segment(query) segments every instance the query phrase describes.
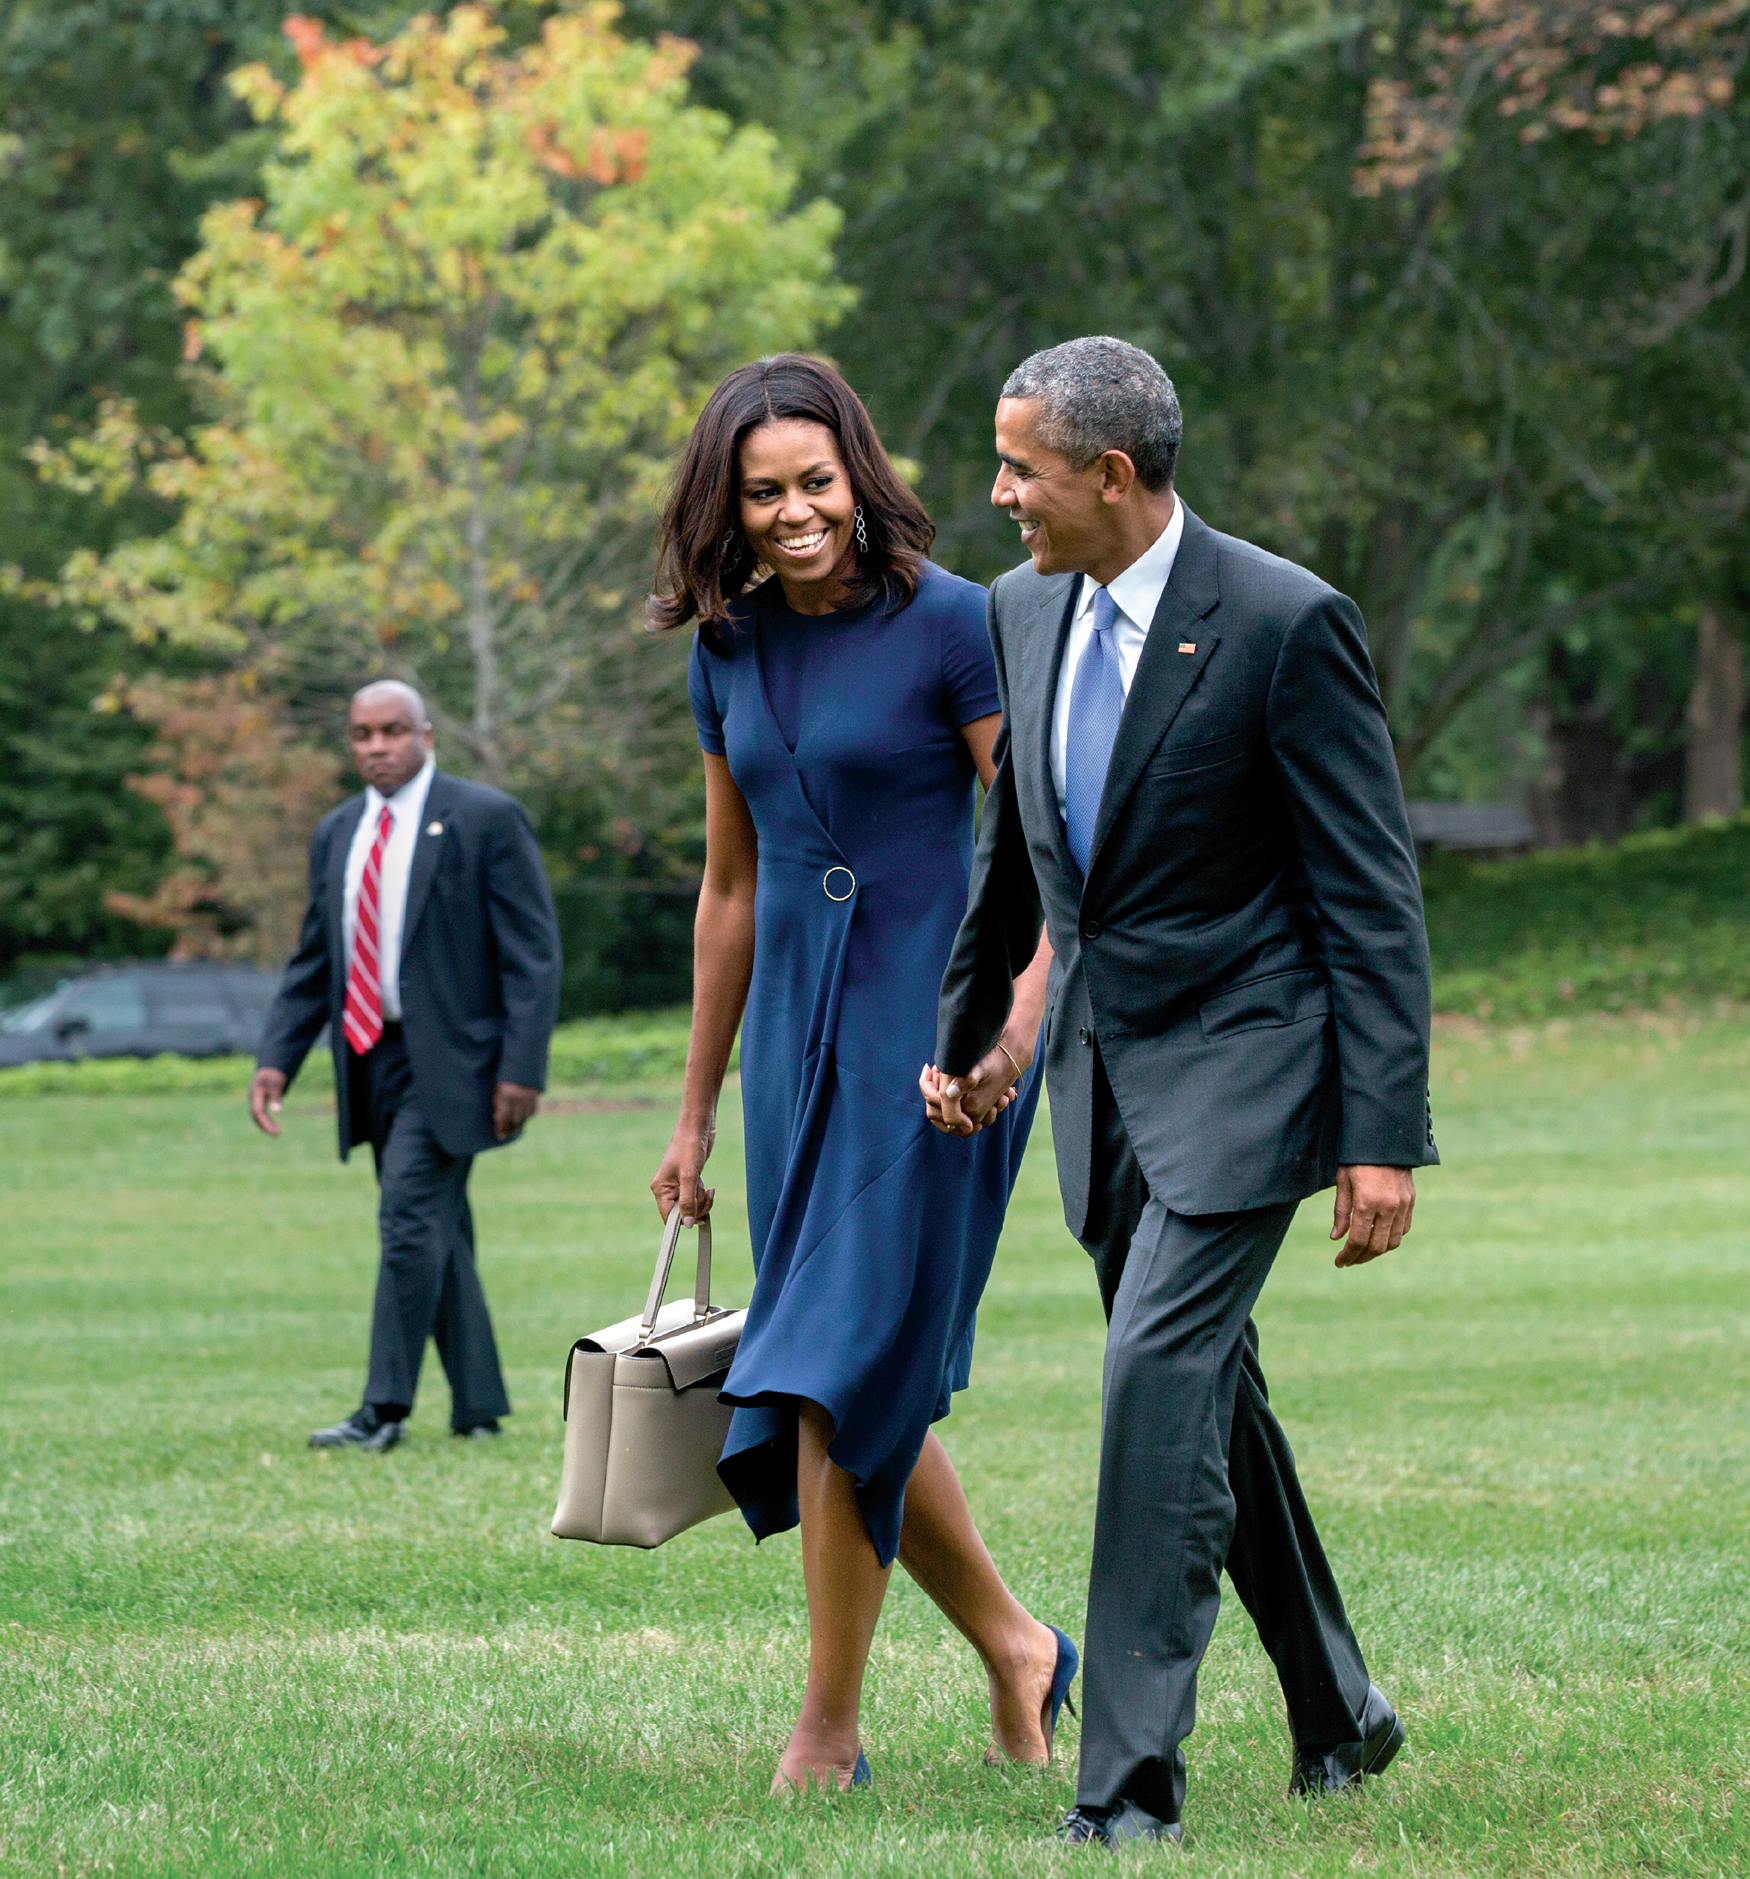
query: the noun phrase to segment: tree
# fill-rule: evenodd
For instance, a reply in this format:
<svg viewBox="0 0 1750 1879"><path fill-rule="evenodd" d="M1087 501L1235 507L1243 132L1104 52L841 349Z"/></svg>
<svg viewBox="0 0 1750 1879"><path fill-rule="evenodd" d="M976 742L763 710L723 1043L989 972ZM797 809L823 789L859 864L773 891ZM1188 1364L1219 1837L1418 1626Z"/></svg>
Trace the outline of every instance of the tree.
<svg viewBox="0 0 1750 1879"><path fill-rule="evenodd" d="M339 799L339 763L335 751L297 739L276 699L247 675L227 674L188 680L145 678L114 687L104 702L153 727L157 739L145 755L155 767L128 779L130 788L164 812L179 862L148 895L115 890L107 898L112 910L144 927L169 931L178 957L247 957L272 968L291 955L308 897L306 845L315 820Z"/></svg>
<svg viewBox="0 0 1750 1879"><path fill-rule="evenodd" d="M1205 517L1307 563L1362 600L1407 780L1493 789L1485 746L1510 743L1494 773L1534 763L1537 720L1559 742L1568 710L1610 718L1610 737L1589 740L1650 780L1683 719L1662 683L1681 571L1731 527L1732 477L1743 372L1732 229L1743 200L1742 129L1722 90L1745 8L1684 3L1630 11L1627 37L1593 0L1422 0L1365 18L1306 0L1272 8L1192 11L1163 32L1158 10L838 0L829 17L799 0L637 0L637 17L699 38L704 92L779 129L807 178L846 210L842 266L861 297L837 344L890 440L917 459L949 564L988 577L1018 553L988 507L990 409L1005 372L1026 350L1099 326L1151 348L1178 380L1188 416L1181 486ZM1404 128L1441 88L1434 55L1461 71L1464 114L1425 162L1382 176L1392 99ZM1452 53L1452 34L1489 36L1505 21L1512 44ZM1552 34L1579 34L1557 59Z"/></svg>
<svg viewBox="0 0 1750 1879"><path fill-rule="evenodd" d="M535 44L516 50L487 6L417 18L385 44L333 41L310 19L287 22L303 71L289 88L255 65L232 81L279 142L263 173L264 199L216 206L177 287L188 316L185 349L213 416L184 444L113 401L89 436L36 451L43 473L63 487L119 498L145 489L171 519L161 533L69 558L55 592L83 618L116 620L143 639L202 647L242 662L307 708L379 672L420 684L447 745L486 778L514 782L636 756L679 717L679 647L652 647L638 631L655 505L673 448L720 372L754 353L809 342L846 302L829 271L836 213L824 203L788 212L791 182L771 139L685 102L686 46L629 42L611 31L612 8L593 4L550 17Z"/></svg>
<svg viewBox="0 0 1750 1879"><path fill-rule="evenodd" d="M1750 226L1750 147L1734 79L1750 45L1750 3L1685 0L1627 9L1596 0L1467 0L1405 23L1395 72L1372 79L1356 187L1366 196L1395 197L1411 222L1434 230L1468 195L1498 224L1556 180L1573 208L1519 236L1528 263L1493 275L1474 269L1468 292L1486 314L1502 369L1533 394L1521 402L1574 467L1573 488L1591 487L1595 501L1521 508L1522 561L1572 574L1589 565L1664 615L1665 631L1630 614L1613 628L1604 595L1583 593L1565 612L1591 644L1547 640L1550 723L1560 795L1610 803L1634 754L1622 722L1633 693L1643 731L1645 701L1656 697L1668 748L1688 738L1683 800L1690 816L1736 810L1743 701L1741 604L1750 386L1745 370L1743 279ZM1660 671L1670 624L1680 616L1694 623L1688 708ZM1585 825L1557 818L1570 833L1614 833L1614 809ZM1537 634L1494 652L1499 664L1537 647ZM1559 401L1533 402L1538 385L1559 387Z"/></svg>
<svg viewBox="0 0 1750 1879"><path fill-rule="evenodd" d="M195 243L201 210L248 168L247 153L232 142L249 117L221 80L245 47L255 56L284 9L264 0L11 0L0 12L0 560L46 577L77 544L105 545L129 530L161 524L151 509L110 512L38 484L22 454L29 441L54 425L89 420L100 392L131 397L151 423L181 425L189 413L178 369L181 321L170 288ZM0 824L7 836L0 859L0 972L20 956L133 950L159 943L105 905L110 890L145 892L170 853L169 835L157 810L121 787L121 778L141 764L151 732L128 715L91 709L113 676L140 673L146 658L115 629L87 634L43 606L15 597L0 602Z"/></svg>

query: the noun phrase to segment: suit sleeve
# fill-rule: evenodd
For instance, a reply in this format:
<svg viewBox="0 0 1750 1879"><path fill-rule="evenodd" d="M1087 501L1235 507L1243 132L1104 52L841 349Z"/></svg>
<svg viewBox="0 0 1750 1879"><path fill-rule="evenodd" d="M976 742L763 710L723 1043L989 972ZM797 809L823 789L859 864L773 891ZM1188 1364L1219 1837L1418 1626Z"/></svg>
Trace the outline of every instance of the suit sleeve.
<svg viewBox="0 0 1750 1879"><path fill-rule="evenodd" d="M330 1015L333 965L330 958L327 895L327 863L332 831L319 826L310 844L309 899L297 950L286 968L275 1001L268 1014L258 1052L258 1067L281 1069L290 1084Z"/></svg>
<svg viewBox="0 0 1750 1879"><path fill-rule="evenodd" d="M1328 590L1309 599L1288 626L1272 675L1266 709L1267 734L1303 859L1332 989L1342 1100L1340 1163L1416 1167L1436 1162L1427 1094L1431 1017L1430 969L1419 877L1403 793L1360 613L1350 600Z"/></svg>
<svg viewBox="0 0 1750 1879"><path fill-rule="evenodd" d="M494 821L486 856L486 909L496 948L505 1025L497 1079L539 1089L545 1088L549 1041L558 1017L562 955L554 901L534 833L520 804L511 803Z"/></svg>
<svg viewBox="0 0 1750 1879"><path fill-rule="evenodd" d="M1013 982L1036 953L1043 920L1042 904L1022 826L1010 746L1008 689L994 589L988 608L999 704L1004 719L993 749L996 772L986 797L969 889L968 908L959 928L939 994L937 1064L951 1074L969 1070L996 1044L1013 1004Z"/></svg>

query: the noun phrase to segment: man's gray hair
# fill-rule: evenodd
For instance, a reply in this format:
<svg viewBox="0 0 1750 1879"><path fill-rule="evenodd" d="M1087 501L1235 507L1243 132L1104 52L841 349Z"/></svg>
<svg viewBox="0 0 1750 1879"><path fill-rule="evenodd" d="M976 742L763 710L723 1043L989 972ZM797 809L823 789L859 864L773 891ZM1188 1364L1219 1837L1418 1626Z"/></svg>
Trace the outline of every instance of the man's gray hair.
<svg viewBox="0 0 1750 1879"><path fill-rule="evenodd" d="M1182 434L1182 413L1173 384L1158 362L1144 350L1112 336L1081 337L1030 355L1009 376L1001 391L1004 398L1040 400L1039 438L1048 448L1084 467L1108 449L1128 455L1143 486L1154 491L1171 483Z"/></svg>
<svg viewBox="0 0 1750 1879"><path fill-rule="evenodd" d="M411 711L415 731L425 728L429 721L422 696L410 683L396 679L382 679L369 682L352 694L354 703L375 694L389 693L397 695Z"/></svg>

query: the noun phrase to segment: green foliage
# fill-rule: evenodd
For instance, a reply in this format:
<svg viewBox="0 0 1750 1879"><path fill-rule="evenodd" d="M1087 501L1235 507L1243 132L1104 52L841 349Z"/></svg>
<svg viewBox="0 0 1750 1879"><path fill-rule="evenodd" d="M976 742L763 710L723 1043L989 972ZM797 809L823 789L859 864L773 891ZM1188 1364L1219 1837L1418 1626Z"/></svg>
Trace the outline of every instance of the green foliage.
<svg viewBox="0 0 1750 1879"><path fill-rule="evenodd" d="M609 873L578 876L555 893L565 962L560 1007L564 1016L592 1012L650 1010L691 998L693 929L697 898L696 887L668 886L660 877Z"/></svg>
<svg viewBox="0 0 1750 1879"><path fill-rule="evenodd" d="M555 1085L649 1081L678 1082L684 1072L691 1012L689 1004L663 1010L587 1020L561 1025L555 1033L550 1060L550 1082ZM738 1049L731 1059L731 1071L738 1069Z"/></svg>
<svg viewBox="0 0 1750 1879"><path fill-rule="evenodd" d="M128 649L110 636L91 638L68 630L47 635L27 610L0 598L0 856L0 974L24 954L155 954L164 942L108 910L105 897L110 891L148 891L169 854L169 835L158 812L125 787L125 777L144 769L150 733L130 719L101 714L92 707L118 666L130 664Z"/></svg>
<svg viewBox="0 0 1750 1879"><path fill-rule="evenodd" d="M1750 817L1731 824L1646 833L1608 848L1596 845L1483 864L1439 855L1424 866L1423 883L1438 1009L1500 1019L1557 1018L1583 1011L1619 1011L1703 999L1750 1000Z"/></svg>
<svg viewBox="0 0 1750 1879"><path fill-rule="evenodd" d="M272 46L284 7L278 0L11 0L0 12L0 563L48 577L77 546L96 547L164 523L155 504L130 502L111 512L95 501L46 489L23 457L32 439L88 423L101 395L128 397L150 425L183 426L192 415L180 367L182 320L171 285L195 243L199 217L215 196L246 192L262 145L234 142L249 118L221 81L229 67ZM144 662L117 631L86 634L42 606L0 597L0 970L22 953L134 954L156 952L164 942L107 911L107 892L149 893L170 855L169 835L158 812L121 786L140 767L150 733L125 715L91 709L113 677L137 675Z"/></svg>
<svg viewBox="0 0 1750 1879"><path fill-rule="evenodd" d="M918 461L949 564L984 579L1019 557L988 505L991 407L1005 373L1026 350L1090 330L1117 332L1155 351L1178 381L1188 413L1182 487L1205 518L1308 563L1362 601L1407 774L1505 769L1517 788L1542 767L1546 732L1599 714L1664 754L1682 746L1681 689L1663 690L1658 625L1701 588L1743 589L1741 441L1750 425L1739 262L1747 112L1717 102L1623 140L1614 121L1521 142L1521 119L1500 116L1488 57L1457 56L1469 111L1437 164L1409 188L1373 188L1362 164L1371 97L1459 30L1444 0L1355 13L1310 0L1286 7L1204 9L1163 21L1153 9L838 0L829 16L799 1L634 0L631 17L698 37L704 93L777 128L804 173L847 212L842 268L861 295L836 344L893 445ZM1545 36L1581 31L1573 16L1528 4L1466 11L1459 21L1513 22L1535 11ZM1569 669L1546 681L1542 667L1560 637ZM1441 749L1444 740L1484 747L1493 765Z"/></svg>
<svg viewBox="0 0 1750 1879"><path fill-rule="evenodd" d="M648 1553L556 1542L546 1534L559 1470L561 1365L572 1338L639 1306L657 1226L646 1185L673 1122L670 1105L539 1117L518 1145L480 1158L472 1184L481 1263L517 1412L496 1444L452 1442L434 1358L404 1447L385 1457L314 1453L304 1436L356 1402L376 1251L369 1157L339 1169L321 1102L290 1102L282 1141L261 1140L230 1098L0 1104L0 1323L0 1532L0 1862L26 1873L534 1878L1040 1879L1074 1870L1048 1833L1072 1795L1078 1724L1066 1716L1053 1769L987 1769L985 1676L970 1650L901 1572L894 1574L866 1689L871 1794L790 1806L764 1792L802 1690L808 1639L796 1536L756 1547L732 1515ZM1310 1806L1286 1798L1290 1745L1274 1672L1231 1596L1205 1663L1189 1757L1187 1870L1269 1879L1741 1874L1749 1864L1750 1642L1740 1560L1750 1509L1750 1415L1743 1387L1750 1027L1646 1027L1601 1020L1513 1056L1498 1036L1441 1040L1432 1096L1446 1166L1422 1173L1414 1234L1399 1252L1358 1272L1332 1272L1327 1196L1303 1210L1256 1312L1273 1393L1370 1665L1408 1721L1407 1752L1360 1800ZM1102 1319L1087 1261L1065 1232L1042 1118L980 1313L973 1382L941 1429L996 1562L1028 1608L1082 1636L1098 1438ZM750 1281L739 1116L728 1102L714 1162L720 1295L740 1302ZM1177 1870L1145 1853L1114 1872Z"/></svg>
<svg viewBox="0 0 1750 1879"><path fill-rule="evenodd" d="M263 175L264 199L217 206L178 282L214 414L189 443L146 433L117 405L90 436L38 453L46 475L76 491L149 490L175 517L167 531L69 559L59 596L86 617L115 619L138 636L245 657L284 680L319 690L388 670L421 684L452 761L512 787L563 764L598 764L678 717L679 659L639 633L654 514L670 452L721 371L753 352L809 342L844 302L830 278L831 206L787 210L792 181L768 136L686 104L684 51L618 39L600 7L560 12L519 52L487 7L459 5L441 20L423 15L383 45L329 42L314 23L292 21L304 75L289 89L258 64L232 81L279 140Z"/></svg>

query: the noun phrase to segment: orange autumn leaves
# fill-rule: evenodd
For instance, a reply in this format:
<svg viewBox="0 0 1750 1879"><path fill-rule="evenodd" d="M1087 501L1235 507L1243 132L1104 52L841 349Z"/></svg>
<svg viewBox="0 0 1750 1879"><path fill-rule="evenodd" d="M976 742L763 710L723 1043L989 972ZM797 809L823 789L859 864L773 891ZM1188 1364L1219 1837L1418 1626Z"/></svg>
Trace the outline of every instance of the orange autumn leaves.
<svg viewBox="0 0 1750 1879"><path fill-rule="evenodd" d="M1485 107L1516 123L1520 139L1530 145L1559 132L1584 132L1600 139L1633 135L1663 120L1698 117L1729 104L1750 39L1750 0L1658 0L1637 7L1612 0L1463 0L1448 28L1427 27L1412 52L1412 78L1375 78L1369 86L1367 132L1355 176L1356 191L1368 197L1418 184L1448 161L1471 114Z"/></svg>

